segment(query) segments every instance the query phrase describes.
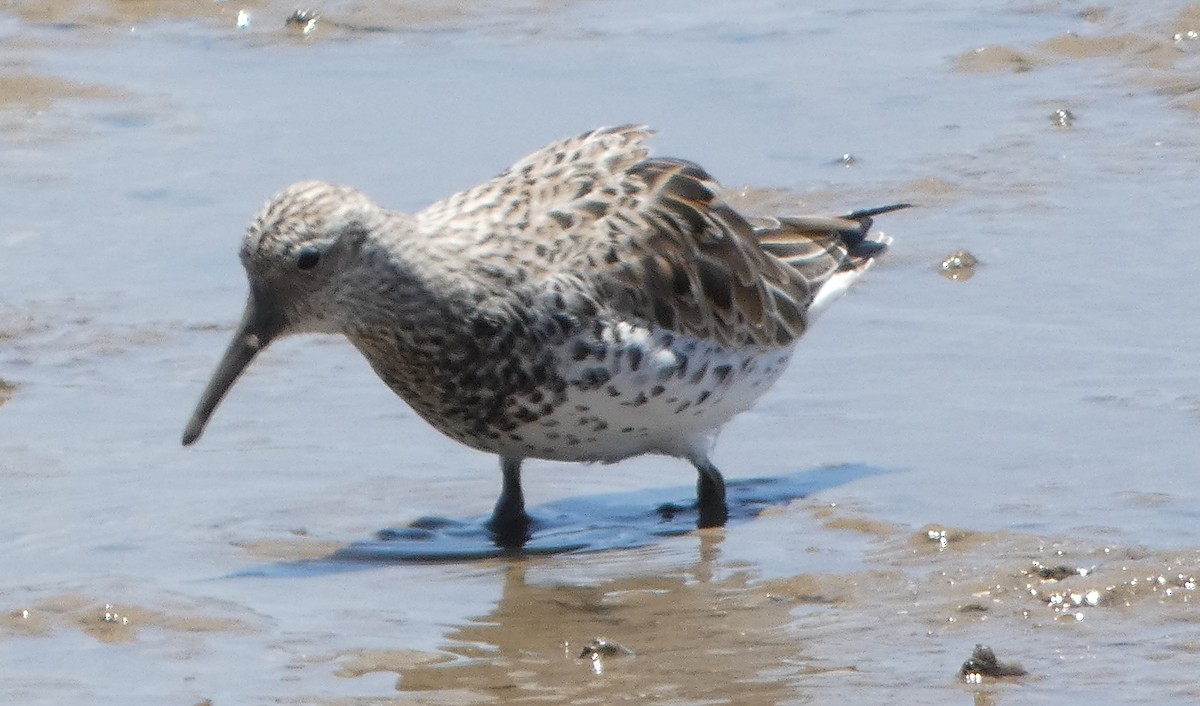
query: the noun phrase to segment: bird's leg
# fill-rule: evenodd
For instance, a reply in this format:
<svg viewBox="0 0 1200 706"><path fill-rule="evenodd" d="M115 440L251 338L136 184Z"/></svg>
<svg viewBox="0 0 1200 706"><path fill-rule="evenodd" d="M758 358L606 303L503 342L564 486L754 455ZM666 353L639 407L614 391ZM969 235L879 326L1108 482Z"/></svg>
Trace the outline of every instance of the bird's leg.
<svg viewBox="0 0 1200 706"><path fill-rule="evenodd" d="M498 547L521 547L529 538L532 521L525 511L523 494L520 482L521 458L502 457L501 464L503 475L503 484L501 493L488 526L493 535L493 540Z"/></svg>
<svg viewBox="0 0 1200 706"><path fill-rule="evenodd" d="M697 486L699 518L697 528L721 527L725 525L728 518L725 483L721 473L704 455L691 460L699 474Z"/></svg>

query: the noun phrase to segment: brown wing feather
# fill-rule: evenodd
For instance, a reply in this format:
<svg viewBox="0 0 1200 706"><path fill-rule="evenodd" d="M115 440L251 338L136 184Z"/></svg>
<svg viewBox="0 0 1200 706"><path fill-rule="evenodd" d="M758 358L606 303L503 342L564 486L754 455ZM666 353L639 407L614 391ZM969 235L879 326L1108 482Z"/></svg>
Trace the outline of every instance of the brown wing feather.
<svg viewBox="0 0 1200 706"><path fill-rule="evenodd" d="M806 299L811 296L806 281L760 248L751 225L716 195L717 184L699 167L683 160L652 158L633 165L625 174L626 191L634 196L621 205L625 220L607 234L613 247L625 254L621 262L609 271L601 267L592 274L606 300L624 303L627 312L667 328L733 345L752 341L772 345L789 341L800 332L793 322L782 322L777 315L773 292Z"/></svg>
<svg viewBox="0 0 1200 706"><path fill-rule="evenodd" d="M651 158L642 143L652 132L644 126L629 125L598 130L551 144L521 160L493 180L431 206L415 216L420 227L450 248L461 247L477 267L493 264L488 273L528 269L530 286L568 286L610 311L730 346L752 343L768 347L786 345L802 334L807 324L806 311L821 283L840 269L863 266L883 246L864 239L872 215L895 207L851 214L843 218L809 217L769 219L752 225L719 197L717 184L701 167L681 159Z"/></svg>
<svg viewBox="0 0 1200 706"><path fill-rule="evenodd" d="M613 226L606 245L623 253L621 261L608 268L591 269L605 300L623 303L624 311L669 329L714 339L725 345L756 344L769 347L788 344L803 333L807 325L806 313L818 289L836 272L866 267L887 246L885 241L867 239L873 216L906 207L907 203L855 212L842 217L806 216L771 219L755 227L720 198L716 182L696 164L676 159L648 158L627 169L624 181L634 184L625 190L636 197L621 204L621 223L608 219L603 225Z"/></svg>

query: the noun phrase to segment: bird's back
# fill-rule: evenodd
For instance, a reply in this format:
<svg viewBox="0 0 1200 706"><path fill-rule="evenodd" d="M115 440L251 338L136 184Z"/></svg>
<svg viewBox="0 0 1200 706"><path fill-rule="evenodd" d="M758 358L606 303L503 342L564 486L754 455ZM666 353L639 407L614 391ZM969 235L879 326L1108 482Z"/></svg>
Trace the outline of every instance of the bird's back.
<svg viewBox="0 0 1200 706"><path fill-rule="evenodd" d="M565 287L585 292L627 315L673 330L729 344L786 345L802 334L807 324L807 310L822 285L838 272L864 269L887 243L867 238L872 216L904 205L857 212L843 217L809 216L749 220L731 208L720 196L718 183L698 165L679 159L651 157L643 142L653 133L642 125L601 129L547 145L483 184L439 201L416 215L417 230L459 256L457 265L502 294L515 290L554 297Z"/></svg>

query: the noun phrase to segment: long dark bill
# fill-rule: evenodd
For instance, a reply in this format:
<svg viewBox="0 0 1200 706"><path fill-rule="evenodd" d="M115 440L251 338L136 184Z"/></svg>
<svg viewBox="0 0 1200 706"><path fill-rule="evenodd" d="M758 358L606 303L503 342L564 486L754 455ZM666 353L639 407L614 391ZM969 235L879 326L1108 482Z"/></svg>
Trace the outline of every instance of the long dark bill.
<svg viewBox="0 0 1200 706"><path fill-rule="evenodd" d="M258 296L251 292L242 320L183 433L182 444L186 446L196 441L202 433L205 426L220 402L236 380L254 358L283 328L284 318L276 305L267 297Z"/></svg>

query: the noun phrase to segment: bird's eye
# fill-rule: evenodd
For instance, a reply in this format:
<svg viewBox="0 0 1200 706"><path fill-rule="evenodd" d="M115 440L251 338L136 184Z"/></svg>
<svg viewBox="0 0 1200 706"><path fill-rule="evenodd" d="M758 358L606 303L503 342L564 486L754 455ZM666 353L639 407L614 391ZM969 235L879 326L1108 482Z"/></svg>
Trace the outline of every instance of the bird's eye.
<svg viewBox="0 0 1200 706"><path fill-rule="evenodd" d="M297 261L297 267L301 270L307 270L311 269L317 265L320 259L320 252L314 248L306 248L300 251Z"/></svg>

